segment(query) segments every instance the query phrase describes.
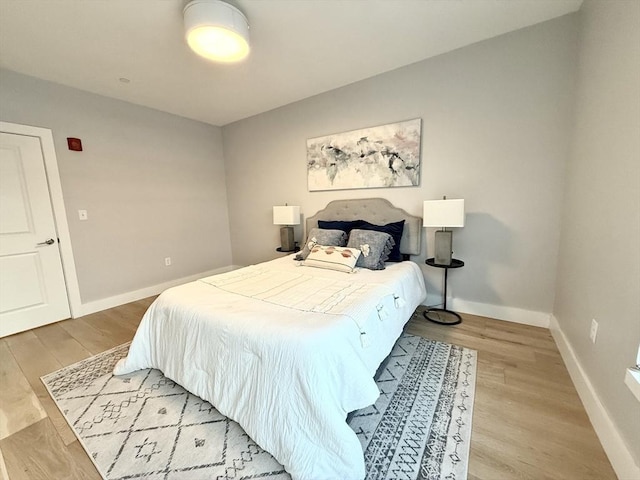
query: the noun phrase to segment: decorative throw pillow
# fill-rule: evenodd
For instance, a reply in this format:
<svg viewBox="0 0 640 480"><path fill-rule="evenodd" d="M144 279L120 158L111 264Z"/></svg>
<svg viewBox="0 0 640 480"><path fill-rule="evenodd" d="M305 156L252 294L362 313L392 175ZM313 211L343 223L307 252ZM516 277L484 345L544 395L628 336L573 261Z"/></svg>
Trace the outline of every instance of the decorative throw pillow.
<svg viewBox="0 0 640 480"><path fill-rule="evenodd" d="M359 228L364 222L363 220L345 221L332 221L318 220L318 224L319 228L324 229L335 229L344 231L348 234L354 229Z"/></svg>
<svg viewBox="0 0 640 480"><path fill-rule="evenodd" d="M305 260L309 254L312 247L316 245L329 245L345 247L346 246L348 237L346 233L340 230L312 228L309 233L307 240L304 247L301 252L294 257L295 260Z"/></svg>
<svg viewBox="0 0 640 480"><path fill-rule="evenodd" d="M391 252L387 261L392 262L400 262L403 260L400 251L400 244L403 232L405 220L400 220L402 221L394 222L384 225L377 225L364 221L362 225L358 227L360 229L377 231L387 233L393 237L395 244Z"/></svg>
<svg viewBox="0 0 640 480"><path fill-rule="evenodd" d="M395 243L392 236L387 233L370 230L352 229L347 247L358 249L362 252L357 262L356 266L366 268L372 270L380 270L385 269L385 263Z"/></svg>
<svg viewBox="0 0 640 480"><path fill-rule="evenodd" d="M315 245L312 249L302 265L328 269L351 273L354 271L356 264L361 253L358 249L343 247Z"/></svg>

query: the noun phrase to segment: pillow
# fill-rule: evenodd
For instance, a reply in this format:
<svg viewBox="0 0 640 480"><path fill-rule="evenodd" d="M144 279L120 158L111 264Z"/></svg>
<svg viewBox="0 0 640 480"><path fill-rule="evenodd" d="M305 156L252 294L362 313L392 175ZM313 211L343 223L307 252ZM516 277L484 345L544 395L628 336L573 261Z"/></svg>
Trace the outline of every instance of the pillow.
<svg viewBox="0 0 640 480"><path fill-rule="evenodd" d="M387 261L392 262L399 262L403 261L400 251L400 244L404 227L404 220L399 221L383 225L376 225L365 221L357 228L365 230L372 230L387 233L391 235L395 243Z"/></svg>
<svg viewBox="0 0 640 480"><path fill-rule="evenodd" d="M343 247L315 245L312 249L302 265L307 266L322 268L340 271L348 273L352 273L354 270L361 253L358 249Z"/></svg>
<svg viewBox="0 0 640 480"><path fill-rule="evenodd" d="M356 266L366 268L372 270L380 270L385 269L385 263L395 243L391 235L387 233L370 230L354 229L351 233L349 238L348 247L358 249L362 252L357 262Z"/></svg>
<svg viewBox="0 0 640 480"><path fill-rule="evenodd" d="M348 236L343 230L312 228L309 233L307 240L304 247L301 252L294 257L295 260L305 260L309 254L312 247L317 244L321 245L346 246Z"/></svg>
<svg viewBox="0 0 640 480"><path fill-rule="evenodd" d="M335 229L345 231L348 235L354 228L359 228L364 222L363 220L345 221L330 221L318 220L318 224L319 228L324 229Z"/></svg>

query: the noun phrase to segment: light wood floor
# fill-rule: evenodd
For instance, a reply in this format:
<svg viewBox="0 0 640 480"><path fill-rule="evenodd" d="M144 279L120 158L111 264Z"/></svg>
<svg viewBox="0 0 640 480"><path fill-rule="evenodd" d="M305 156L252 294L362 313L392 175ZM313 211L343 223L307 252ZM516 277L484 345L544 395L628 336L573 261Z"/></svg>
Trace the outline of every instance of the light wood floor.
<svg viewBox="0 0 640 480"><path fill-rule="evenodd" d="M457 326L441 326L415 318L408 323L407 332L472 348L478 351L478 366L469 469L469 480L530 479L616 479L615 475L589 421L553 340L548 330L463 314L463 323ZM80 318L61 322L0 339L0 479L20 480L81 479L100 479L97 472L40 381L40 376L131 340L142 315L153 297Z"/></svg>

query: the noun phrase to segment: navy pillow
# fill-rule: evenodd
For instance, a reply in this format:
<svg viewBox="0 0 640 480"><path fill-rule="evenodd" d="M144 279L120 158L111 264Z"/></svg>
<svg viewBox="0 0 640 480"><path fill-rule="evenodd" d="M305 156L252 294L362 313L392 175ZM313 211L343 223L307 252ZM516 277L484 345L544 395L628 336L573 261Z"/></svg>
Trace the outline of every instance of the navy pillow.
<svg viewBox="0 0 640 480"><path fill-rule="evenodd" d="M345 231L348 235L351 230L360 228L362 224L367 222L362 220L348 221L328 221L318 220L318 227L322 229L329 229L340 230Z"/></svg>
<svg viewBox="0 0 640 480"><path fill-rule="evenodd" d="M388 262L400 262L403 260L400 251L400 243L402 236L405 220L398 221L400 222L395 222L380 226L364 221L360 221L363 223L357 228L365 230L373 230L386 233L392 236L395 243L389 255Z"/></svg>

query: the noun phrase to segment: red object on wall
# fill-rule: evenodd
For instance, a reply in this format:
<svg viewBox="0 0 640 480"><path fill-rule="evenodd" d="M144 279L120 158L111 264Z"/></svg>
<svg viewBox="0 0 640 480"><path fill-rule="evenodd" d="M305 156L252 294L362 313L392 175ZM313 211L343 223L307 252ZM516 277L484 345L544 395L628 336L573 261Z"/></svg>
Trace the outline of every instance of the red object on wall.
<svg viewBox="0 0 640 480"><path fill-rule="evenodd" d="M69 150L76 151L83 151L82 144L81 140L78 138L74 138L68 137L67 140Z"/></svg>

